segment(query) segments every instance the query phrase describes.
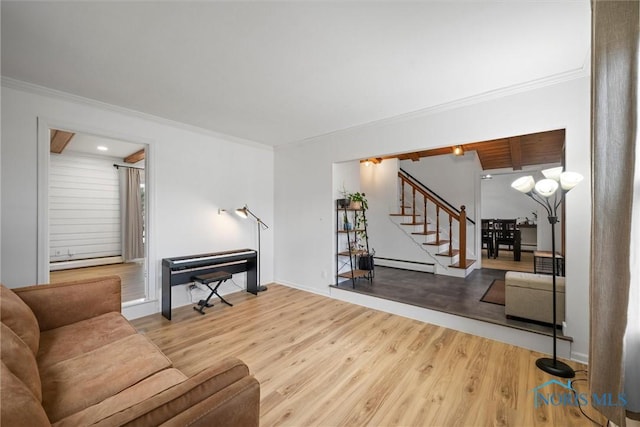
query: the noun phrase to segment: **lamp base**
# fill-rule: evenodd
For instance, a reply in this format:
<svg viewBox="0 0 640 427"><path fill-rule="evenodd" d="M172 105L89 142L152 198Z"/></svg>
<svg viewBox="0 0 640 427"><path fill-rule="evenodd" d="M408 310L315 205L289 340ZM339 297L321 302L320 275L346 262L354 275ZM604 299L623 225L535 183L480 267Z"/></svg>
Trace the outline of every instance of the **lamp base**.
<svg viewBox="0 0 640 427"><path fill-rule="evenodd" d="M257 291L260 292L266 291L268 290L267 286L263 285L259 285L257 288Z"/></svg>
<svg viewBox="0 0 640 427"><path fill-rule="evenodd" d="M575 377L575 372L570 366L563 362L549 358L540 358L536 360L536 366L543 371L548 373L552 375L564 378L571 378Z"/></svg>

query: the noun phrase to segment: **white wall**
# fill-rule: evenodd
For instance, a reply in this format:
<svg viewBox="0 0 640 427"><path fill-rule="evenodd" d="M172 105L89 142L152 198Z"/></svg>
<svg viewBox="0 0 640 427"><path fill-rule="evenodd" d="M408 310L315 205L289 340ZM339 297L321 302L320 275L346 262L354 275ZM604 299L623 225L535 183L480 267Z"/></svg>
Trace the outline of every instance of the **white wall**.
<svg viewBox="0 0 640 427"><path fill-rule="evenodd" d="M533 219L532 212L536 212L539 218L544 219L545 215L544 209L529 197L511 188L511 183L518 178L522 176L533 175L533 172L520 172L522 173L504 174L493 174L493 178L481 181L482 200L481 209L483 219L517 219L522 220L526 217Z"/></svg>
<svg viewBox="0 0 640 427"><path fill-rule="evenodd" d="M307 141L278 148L275 154L275 215L277 227L275 274L276 281L328 296L329 275L334 261L333 197L332 164L338 162L506 137L562 128L566 129L566 167L590 178L590 82L588 76L579 74L572 79L537 87L517 88L510 92L482 98L334 133ZM590 231L590 192L588 179L567 195L567 326L565 333L573 337L572 356L584 360L588 351L588 268L584 261L589 259Z"/></svg>
<svg viewBox="0 0 640 427"><path fill-rule="evenodd" d="M121 240L120 199L118 172L113 165L116 158L91 156L74 153L57 154L50 154L49 182L49 216L50 262L117 256L122 254Z"/></svg>
<svg viewBox="0 0 640 427"><path fill-rule="evenodd" d="M468 152L461 156L445 155L421 158L420 161L405 160L400 162L400 167L406 171L459 210L462 205L466 205L467 216L475 221L474 213L476 203L475 182L481 169L477 156L475 152Z"/></svg>
<svg viewBox="0 0 640 427"><path fill-rule="evenodd" d="M464 205L468 218L479 224L476 220L476 206L481 205L477 199L476 182L482 169L476 152L468 152L462 156L444 155L422 158L418 161L406 160L400 162L400 167L449 203L459 210ZM480 232L471 222L467 221L467 256L471 259L478 259L477 252L476 237ZM443 212L440 216L441 229L448 230L449 215ZM459 229L456 222L452 229L452 242L459 242ZM435 214L430 218L435 222Z"/></svg>
<svg viewBox="0 0 640 427"><path fill-rule="evenodd" d="M271 228L262 233L262 283L273 281L273 241L277 226L274 222L273 201L273 149L254 143L237 143L232 139L121 109L3 79L2 96L2 232L2 282L11 288L36 283L38 226L37 216L38 136L38 119L59 125L64 129L71 129L149 145L146 189L150 204L149 221L149 277L151 285L159 289L161 281L160 268L162 258L257 246L257 228L254 222L237 217L231 211L247 203ZM188 303L187 292L174 287L174 305ZM217 215L218 208L228 209L228 215ZM238 277L237 281L242 284L244 278ZM230 283L228 291L236 288Z"/></svg>
<svg viewBox="0 0 640 427"><path fill-rule="evenodd" d="M361 178L364 192L367 196L369 208L367 212L369 241L371 248L375 249L375 256L388 259L434 264L433 259L429 258L425 250L421 247L394 222L390 216L391 213L399 213L400 209L398 181L399 160L395 159L389 159L375 165L361 167Z"/></svg>
<svg viewBox="0 0 640 427"><path fill-rule="evenodd" d="M548 215L545 209L529 197L511 188L511 183L521 176L532 175L536 181L543 178L539 168L515 173L502 173L493 174L493 178L489 180L482 180L481 185L482 201L481 205L482 219L517 219L522 222L526 217L534 221L533 211L537 213L537 250L551 251L552 247L551 240L551 229L547 219ZM558 223L555 227L556 237L556 252L560 252L562 245L562 234L561 230L562 224ZM558 213L558 219L562 220L562 204Z"/></svg>

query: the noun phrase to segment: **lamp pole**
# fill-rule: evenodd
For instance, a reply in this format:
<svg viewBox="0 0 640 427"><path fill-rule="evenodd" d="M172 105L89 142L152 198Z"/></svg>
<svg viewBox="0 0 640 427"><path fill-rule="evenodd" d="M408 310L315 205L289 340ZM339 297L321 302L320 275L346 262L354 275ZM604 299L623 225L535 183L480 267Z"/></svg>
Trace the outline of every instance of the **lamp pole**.
<svg viewBox="0 0 640 427"><path fill-rule="evenodd" d="M552 250L552 272L553 346L553 358L540 358L536 360L536 366L543 371L562 378L571 378L575 377L575 371L567 364L557 359L557 277L557 267L555 233L555 225L558 221L557 211L566 193L578 184L584 177L574 172L562 172L563 167L558 167L541 171L546 178L536 183L532 176L521 177L511 184L513 188L524 193L545 208L551 228ZM552 204L549 199L553 194L554 199ZM560 196L558 190L561 186Z"/></svg>
<svg viewBox="0 0 640 427"><path fill-rule="evenodd" d="M257 272L258 282L257 291L260 292L268 290L267 286L263 286L261 283L261 231L262 227L269 229L268 225L266 224L257 216L246 205L242 208L236 209L236 213L240 216L246 218L250 215L256 220L257 224L258 249L258 253Z"/></svg>

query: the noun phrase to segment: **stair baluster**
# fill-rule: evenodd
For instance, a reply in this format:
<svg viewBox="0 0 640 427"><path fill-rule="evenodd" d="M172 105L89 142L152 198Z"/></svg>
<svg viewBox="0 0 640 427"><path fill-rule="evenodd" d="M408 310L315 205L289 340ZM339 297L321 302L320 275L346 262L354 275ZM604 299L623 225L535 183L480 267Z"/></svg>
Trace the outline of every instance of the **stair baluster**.
<svg viewBox="0 0 640 427"><path fill-rule="evenodd" d="M436 245L439 246L440 244L440 206L438 205L436 205Z"/></svg>
<svg viewBox="0 0 640 427"><path fill-rule="evenodd" d="M467 235L466 229L468 220L473 224L476 224L467 218L465 206L461 206L460 210L456 209L422 184L403 171L398 171L398 177L400 178L401 200L401 216L411 216L412 221L408 223L404 223L401 225L422 225L422 232L412 233L427 236L434 233L429 231L428 220L428 205L431 201L435 206L435 214L436 218L434 231L435 235L435 246L447 245L448 250L438 255L445 255L452 258L458 255L458 262L450 267L453 267L465 269L473 264L475 260L468 260L466 255L467 243L466 241ZM441 229L440 216L442 209L449 217L448 240L441 239L440 233ZM453 224L454 220L458 222L458 250L454 249L453 245L454 241L453 236ZM417 222L418 212L418 208L417 204L421 204L423 210L422 215L424 215L423 223ZM406 184L411 188L411 206L406 201ZM417 196L416 193L424 199L422 201L416 200ZM412 211L408 211L409 207Z"/></svg>
<svg viewBox="0 0 640 427"><path fill-rule="evenodd" d="M427 212L427 198L425 197L423 197L424 202L423 209L423 232L426 237L428 229Z"/></svg>

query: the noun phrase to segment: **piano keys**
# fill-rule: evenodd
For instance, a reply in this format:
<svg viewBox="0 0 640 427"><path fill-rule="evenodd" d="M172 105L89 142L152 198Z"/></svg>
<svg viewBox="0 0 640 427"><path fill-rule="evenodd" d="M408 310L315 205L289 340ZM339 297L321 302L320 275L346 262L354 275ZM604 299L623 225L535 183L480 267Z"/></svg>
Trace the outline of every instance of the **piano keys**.
<svg viewBox="0 0 640 427"><path fill-rule="evenodd" d="M257 296L258 291L257 274L257 251L249 249L234 250L212 253L169 258L163 258L162 263L162 315L171 321L171 287L192 282L194 276L221 271L225 271L232 274L243 272L247 272L247 291Z"/></svg>

